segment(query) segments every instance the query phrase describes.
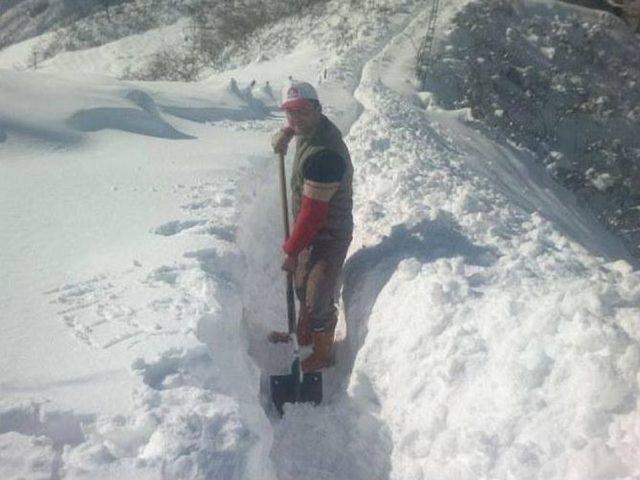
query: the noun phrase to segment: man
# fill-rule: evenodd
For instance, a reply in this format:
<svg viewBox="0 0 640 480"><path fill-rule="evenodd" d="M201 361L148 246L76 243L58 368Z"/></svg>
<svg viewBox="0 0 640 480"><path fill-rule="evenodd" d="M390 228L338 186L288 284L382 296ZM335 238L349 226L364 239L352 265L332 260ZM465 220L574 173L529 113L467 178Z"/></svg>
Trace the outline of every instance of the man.
<svg viewBox="0 0 640 480"><path fill-rule="evenodd" d="M348 150L337 127L324 115L315 89L308 83L291 80L283 90L282 108L286 113L287 126L277 132L272 141L275 152L285 154L292 138L296 136L296 150L291 177L292 207L295 223L290 236L283 245L284 257L282 269L294 274L296 293L301 305L297 333L299 345L313 345L313 352L301 362L302 370L308 373L330 366L337 316L336 302L342 268L352 236L353 227L352 210L352 183L353 169ZM273 342L288 342L288 334L273 331L269 338Z"/></svg>

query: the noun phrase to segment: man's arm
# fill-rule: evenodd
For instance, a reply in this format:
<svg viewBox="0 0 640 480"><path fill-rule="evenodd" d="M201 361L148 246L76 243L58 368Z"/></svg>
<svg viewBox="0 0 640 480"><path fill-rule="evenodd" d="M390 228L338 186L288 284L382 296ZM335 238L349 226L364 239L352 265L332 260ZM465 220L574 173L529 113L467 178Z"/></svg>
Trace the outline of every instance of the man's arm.
<svg viewBox="0 0 640 480"><path fill-rule="evenodd" d="M301 207L296 219L293 231L283 246L283 249L288 256L294 257L312 242L318 233L327 222L329 210L329 203L332 197L338 189L346 170L345 161L336 152L329 150L322 150L307 159L304 173L304 180Z"/></svg>

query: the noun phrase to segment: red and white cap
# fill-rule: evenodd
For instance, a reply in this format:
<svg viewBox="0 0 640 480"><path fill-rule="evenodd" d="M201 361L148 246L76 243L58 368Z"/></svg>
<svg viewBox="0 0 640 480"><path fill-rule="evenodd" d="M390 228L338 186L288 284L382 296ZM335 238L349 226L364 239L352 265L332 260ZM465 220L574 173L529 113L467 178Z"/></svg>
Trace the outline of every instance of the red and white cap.
<svg viewBox="0 0 640 480"><path fill-rule="evenodd" d="M318 96L316 91L310 83L294 80L290 80L288 84L282 89L282 98L281 109L294 109L303 108L309 106L309 100L314 100L318 101Z"/></svg>

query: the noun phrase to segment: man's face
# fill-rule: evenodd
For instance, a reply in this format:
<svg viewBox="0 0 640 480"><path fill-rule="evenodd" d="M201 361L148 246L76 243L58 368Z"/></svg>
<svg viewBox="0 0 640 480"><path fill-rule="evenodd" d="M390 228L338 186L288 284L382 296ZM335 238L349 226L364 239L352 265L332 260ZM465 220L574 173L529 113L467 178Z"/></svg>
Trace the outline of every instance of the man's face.
<svg viewBox="0 0 640 480"><path fill-rule="evenodd" d="M308 134L314 129L320 118L320 113L314 109L312 105L308 105L296 108L287 108L285 112L288 123L294 130L295 134Z"/></svg>

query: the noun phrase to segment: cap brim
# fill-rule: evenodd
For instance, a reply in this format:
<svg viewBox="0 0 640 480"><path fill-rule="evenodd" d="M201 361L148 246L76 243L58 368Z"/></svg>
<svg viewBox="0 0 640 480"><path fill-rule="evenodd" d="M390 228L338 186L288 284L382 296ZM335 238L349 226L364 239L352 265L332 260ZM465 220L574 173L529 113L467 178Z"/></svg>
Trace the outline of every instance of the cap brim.
<svg viewBox="0 0 640 480"><path fill-rule="evenodd" d="M283 110L297 109L308 108L312 106L310 100L306 98L297 98L295 99L291 99L286 101L281 104L280 108Z"/></svg>

